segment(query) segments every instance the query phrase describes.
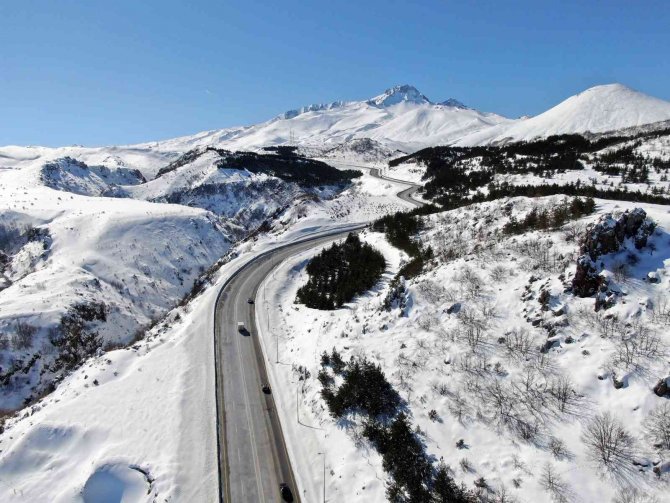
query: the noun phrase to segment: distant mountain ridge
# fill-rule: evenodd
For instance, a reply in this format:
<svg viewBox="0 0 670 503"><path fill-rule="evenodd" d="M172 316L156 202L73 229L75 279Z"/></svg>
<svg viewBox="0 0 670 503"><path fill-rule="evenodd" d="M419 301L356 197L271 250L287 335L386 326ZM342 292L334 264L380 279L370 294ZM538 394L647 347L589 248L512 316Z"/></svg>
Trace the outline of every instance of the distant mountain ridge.
<svg viewBox="0 0 670 503"><path fill-rule="evenodd" d="M27 164L48 162L68 155L90 165L121 166L139 170L148 178L152 178L157 170L193 149L211 147L232 150L260 150L266 146L293 145L318 155L341 145L345 146L343 151L359 152L363 140L371 140L377 152L372 158L384 157L382 151L400 151L410 153L430 146L449 145L469 146L506 143L560 134L600 134L621 129L648 127L652 124L670 120L670 102L649 96L620 84L611 84L592 87L567 99L541 114L513 119L472 108L453 98L434 103L414 86L405 84L392 87L372 98L359 101L336 101L325 104L315 104L288 111L260 124L207 131L183 137L128 146L89 148L72 146L57 148L35 147L0 147L0 167L16 167ZM345 147L352 142L356 145L353 149Z"/></svg>

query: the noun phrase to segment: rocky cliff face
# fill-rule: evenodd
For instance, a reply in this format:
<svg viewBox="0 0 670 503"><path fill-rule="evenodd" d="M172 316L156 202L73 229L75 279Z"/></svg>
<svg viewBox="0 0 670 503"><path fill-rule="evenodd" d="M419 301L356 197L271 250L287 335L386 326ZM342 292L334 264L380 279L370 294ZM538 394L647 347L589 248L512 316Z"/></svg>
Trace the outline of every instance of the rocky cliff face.
<svg viewBox="0 0 670 503"><path fill-rule="evenodd" d="M598 222L589 228L581 244L580 249L581 254L577 260L577 267L572 284L572 292L581 297L587 297L596 293L604 284L605 278L599 274L601 270L596 263L597 259L603 255L616 252L625 247L627 240L631 240L637 250L646 246L648 238L654 231L655 223L647 217L646 212L641 208L636 208L631 211L626 211L617 218L610 214L603 215Z"/></svg>

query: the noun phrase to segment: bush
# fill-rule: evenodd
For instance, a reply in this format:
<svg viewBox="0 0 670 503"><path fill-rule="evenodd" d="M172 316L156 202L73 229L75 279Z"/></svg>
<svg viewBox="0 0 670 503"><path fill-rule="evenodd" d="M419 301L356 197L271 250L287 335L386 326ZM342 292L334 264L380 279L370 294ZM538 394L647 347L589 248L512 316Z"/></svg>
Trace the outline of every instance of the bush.
<svg viewBox="0 0 670 503"><path fill-rule="evenodd" d="M324 353L321 358L322 366L319 379L323 386L321 394L332 415L338 418L350 412L361 413L366 416L363 425L363 435L376 449L382 457L384 470L391 476L386 491L387 499L392 502L407 502L464 503L472 500L468 492L456 485L444 463L434 469L421 441L418 428L414 430L408 417L404 412L397 413L402 400L386 379L380 367L363 358L351 359L340 371L343 381L339 387L335 386L334 380L327 371L329 364L334 370L341 357L334 349L330 355Z"/></svg>

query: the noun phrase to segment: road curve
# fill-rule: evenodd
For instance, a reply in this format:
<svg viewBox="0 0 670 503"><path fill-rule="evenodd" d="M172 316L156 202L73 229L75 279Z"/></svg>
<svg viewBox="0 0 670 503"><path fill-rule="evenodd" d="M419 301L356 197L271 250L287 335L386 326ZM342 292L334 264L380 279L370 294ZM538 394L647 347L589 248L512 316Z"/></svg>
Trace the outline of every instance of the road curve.
<svg viewBox="0 0 670 503"><path fill-rule="evenodd" d="M276 265L289 256L319 245L344 237L350 232L364 228L364 223L318 234L265 252L238 269L222 287L216 302L214 328L217 427L220 502L267 502L280 501L279 485L282 481L290 486L296 501L300 501L273 396L264 394L261 390L262 384L269 383L265 366L265 359L258 339L254 313L255 304L248 304L247 299L255 299L260 284ZM237 325L241 320L251 335L246 336L239 333Z"/></svg>
<svg viewBox="0 0 670 503"><path fill-rule="evenodd" d="M365 167L369 172L371 176L382 180L386 180L403 184L408 186L408 188L403 190L396 194L398 198L403 200L416 206L422 206L425 204L411 197L421 186L405 180L392 178L381 175L379 168Z"/></svg>
<svg viewBox="0 0 670 503"><path fill-rule="evenodd" d="M349 232L362 229L365 224L357 224L318 234L266 251L242 266L222 285L215 305L214 338L219 494L220 503L280 501L279 483L288 483L296 502L300 501L299 489L296 485L280 422L272 394L264 394L261 389L262 385L269 382L265 365L265 357L259 341L255 320L255 304L248 303L248 299L254 299L262 282L275 266L286 258L316 246L345 237ZM416 206L424 204L410 197L421 187L406 181L383 177L377 168L366 168L372 177L404 184L409 187L396 194L399 198ZM243 322L250 335L242 335L238 330L238 322Z"/></svg>

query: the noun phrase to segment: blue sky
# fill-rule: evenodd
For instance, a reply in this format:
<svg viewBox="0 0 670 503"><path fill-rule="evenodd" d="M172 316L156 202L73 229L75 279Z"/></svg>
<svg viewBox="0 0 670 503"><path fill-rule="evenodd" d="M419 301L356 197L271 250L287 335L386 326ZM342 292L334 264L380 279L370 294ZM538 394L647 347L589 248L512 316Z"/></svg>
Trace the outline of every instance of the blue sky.
<svg viewBox="0 0 670 503"><path fill-rule="evenodd" d="M592 85L618 82L670 101L670 11L666 2L590 1L374 1L229 1L25 0L0 3L0 145L120 144L168 138L209 129L260 122L286 110L313 103L369 98L396 84L411 83L436 102L453 96L471 107L512 116L537 113Z"/></svg>

